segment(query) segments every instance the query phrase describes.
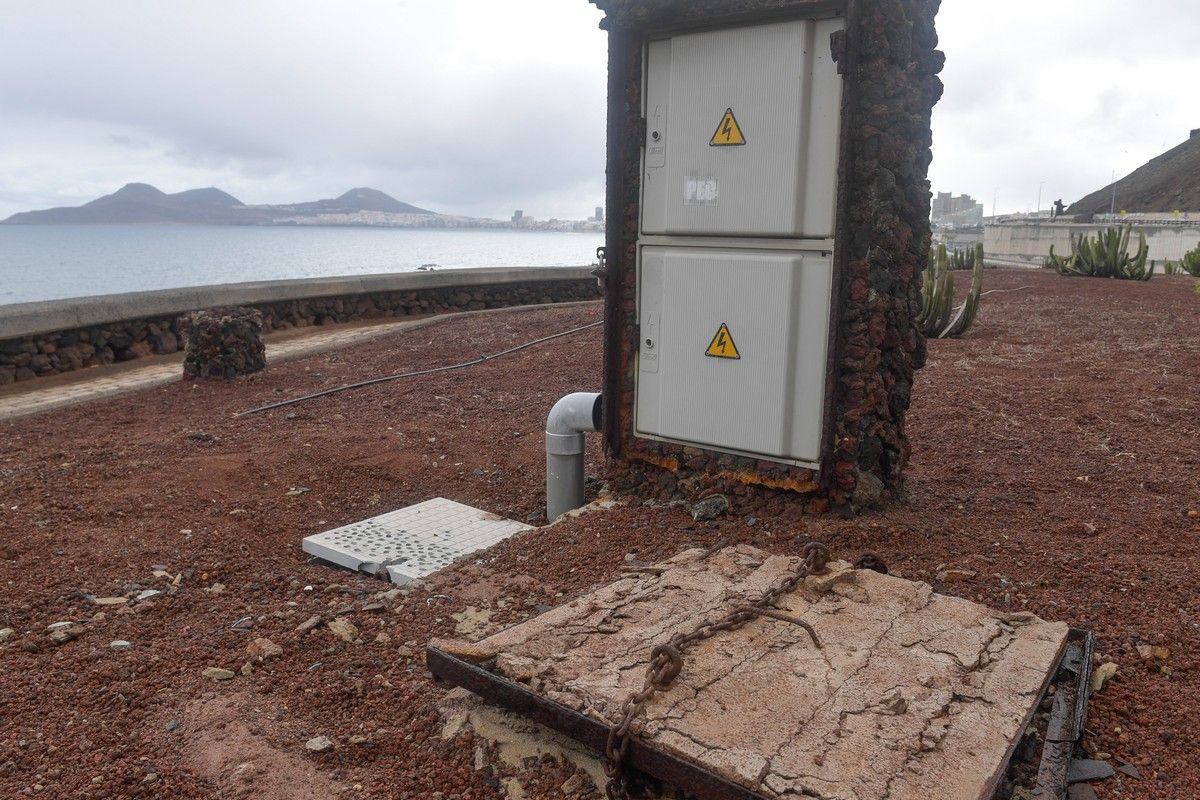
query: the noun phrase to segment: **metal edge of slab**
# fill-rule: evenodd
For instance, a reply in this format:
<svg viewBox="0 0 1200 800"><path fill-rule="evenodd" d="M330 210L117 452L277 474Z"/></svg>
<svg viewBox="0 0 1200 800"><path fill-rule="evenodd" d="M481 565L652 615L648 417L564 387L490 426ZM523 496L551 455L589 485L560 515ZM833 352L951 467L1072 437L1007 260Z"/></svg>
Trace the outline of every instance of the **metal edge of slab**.
<svg viewBox="0 0 1200 800"><path fill-rule="evenodd" d="M998 767L985 783L978 800L994 800L1005 779L1015 753L1028 727L1033 720L1050 686L1055 683L1056 677L1066 657L1074 629L1070 627L1064 637L1048 670L1036 698L1023 718Z"/></svg>
<svg viewBox="0 0 1200 800"><path fill-rule="evenodd" d="M603 753L610 726L541 696L523 686L429 645L426 650L426 666L435 677L466 689L507 710L525 717L578 741L599 753ZM630 740L628 760L631 765L645 773L688 792L698 800L770 800L764 796L719 776L698 765L651 746L635 737Z"/></svg>
<svg viewBox="0 0 1200 800"><path fill-rule="evenodd" d="M1039 800L1064 800L1068 789L1067 776L1076 747L1084 732L1091 679L1094 637L1091 631L1071 627L1068 633L1066 651L1059 663L1057 672L1074 667L1074 680L1061 680L1052 708L1037 774L1033 797Z"/></svg>

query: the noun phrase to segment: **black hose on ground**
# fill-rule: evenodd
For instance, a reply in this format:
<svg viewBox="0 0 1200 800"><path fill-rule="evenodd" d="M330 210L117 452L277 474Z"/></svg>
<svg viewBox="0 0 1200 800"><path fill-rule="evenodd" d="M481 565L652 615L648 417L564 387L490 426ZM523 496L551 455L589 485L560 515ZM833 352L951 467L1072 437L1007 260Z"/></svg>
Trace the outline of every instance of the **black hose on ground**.
<svg viewBox="0 0 1200 800"><path fill-rule="evenodd" d="M514 353L545 342L570 335L601 325L602 320L546 336L493 354L483 356L461 363L391 375L336 387L307 395L266 405L237 413L234 417L240 417L258 413L353 389L406 378L460 369L476 365Z"/></svg>

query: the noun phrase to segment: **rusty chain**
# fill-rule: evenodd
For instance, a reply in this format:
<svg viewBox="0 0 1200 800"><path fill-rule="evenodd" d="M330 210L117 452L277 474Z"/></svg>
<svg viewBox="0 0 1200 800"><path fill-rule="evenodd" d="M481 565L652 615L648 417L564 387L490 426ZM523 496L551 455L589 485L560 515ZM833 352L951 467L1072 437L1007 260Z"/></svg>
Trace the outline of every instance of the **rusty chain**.
<svg viewBox="0 0 1200 800"><path fill-rule="evenodd" d="M608 778L606 792L609 800L628 800L631 796L625 761L630 742L634 735L633 726L648 701L658 692L667 690L682 670L684 652L695 643L710 638L719 632L737 630L753 619L763 616L798 625L806 631L818 649L823 646L811 624L772 607L779 599L795 590L809 575L823 573L830 559L829 551L820 542L810 542L802 549L803 561L796 571L776 587L764 593L754 601L738 606L717 621L702 623L689 633L677 633L666 643L653 647L643 687L629 695L621 706L621 719L610 727L603 760L605 773Z"/></svg>

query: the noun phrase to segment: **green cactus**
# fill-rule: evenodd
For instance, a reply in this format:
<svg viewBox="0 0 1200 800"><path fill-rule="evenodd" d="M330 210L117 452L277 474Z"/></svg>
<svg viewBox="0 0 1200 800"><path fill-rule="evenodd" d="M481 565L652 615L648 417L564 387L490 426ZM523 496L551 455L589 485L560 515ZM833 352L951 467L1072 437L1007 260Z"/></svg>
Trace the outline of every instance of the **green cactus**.
<svg viewBox="0 0 1200 800"><path fill-rule="evenodd" d="M954 282L950 267L951 261L943 244L931 252L929 265L923 274L922 295L922 309L917 321L925 335L930 338L958 338L969 328L976 318L980 301L983 278L983 245L978 243L970 255L973 266L972 282L964 301L958 308L954 307Z"/></svg>
<svg viewBox="0 0 1200 800"><path fill-rule="evenodd" d="M976 248L964 249L960 249L956 248L950 255L949 269L954 271L965 270L974 270L976 262Z"/></svg>
<svg viewBox="0 0 1200 800"><path fill-rule="evenodd" d="M1127 224L1123 227L1113 227L1097 231L1095 238L1085 235L1070 235L1071 255L1065 258L1057 255L1052 245L1045 267L1055 269L1060 275L1069 276L1104 277L1147 281L1153 276L1155 264L1147 264L1148 247L1145 234L1139 231L1139 241L1137 253L1130 257L1128 246L1132 226Z"/></svg>
<svg viewBox="0 0 1200 800"><path fill-rule="evenodd" d="M1183 254L1181 261L1177 263L1177 267L1188 274L1194 277L1200 277L1200 244L1194 249Z"/></svg>
<svg viewBox="0 0 1200 800"><path fill-rule="evenodd" d="M954 295L954 286L953 277L948 269L948 257L945 245L940 245L931 253L930 262L923 275L922 292L922 309L917 321L919 326L927 337L936 337L949 321L950 310Z"/></svg>
<svg viewBox="0 0 1200 800"><path fill-rule="evenodd" d="M950 322L938 338L958 338L972 325L977 315L982 291L984 265L983 260L983 246L980 242L972 253L972 281L963 303L956 311Z"/></svg>

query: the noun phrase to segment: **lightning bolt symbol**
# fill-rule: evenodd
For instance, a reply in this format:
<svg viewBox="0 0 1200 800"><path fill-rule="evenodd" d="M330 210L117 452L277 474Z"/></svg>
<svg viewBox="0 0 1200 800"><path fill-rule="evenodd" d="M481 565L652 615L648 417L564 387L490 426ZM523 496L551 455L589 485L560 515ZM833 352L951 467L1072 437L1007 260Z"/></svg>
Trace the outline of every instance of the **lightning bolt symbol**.
<svg viewBox="0 0 1200 800"><path fill-rule="evenodd" d="M725 343L726 337L723 331L719 333L717 345L720 351L723 353L725 352Z"/></svg>
<svg viewBox="0 0 1200 800"><path fill-rule="evenodd" d="M731 140L732 132L731 128L732 126L732 120L730 116L726 115L723 126L722 132L727 142Z"/></svg>

